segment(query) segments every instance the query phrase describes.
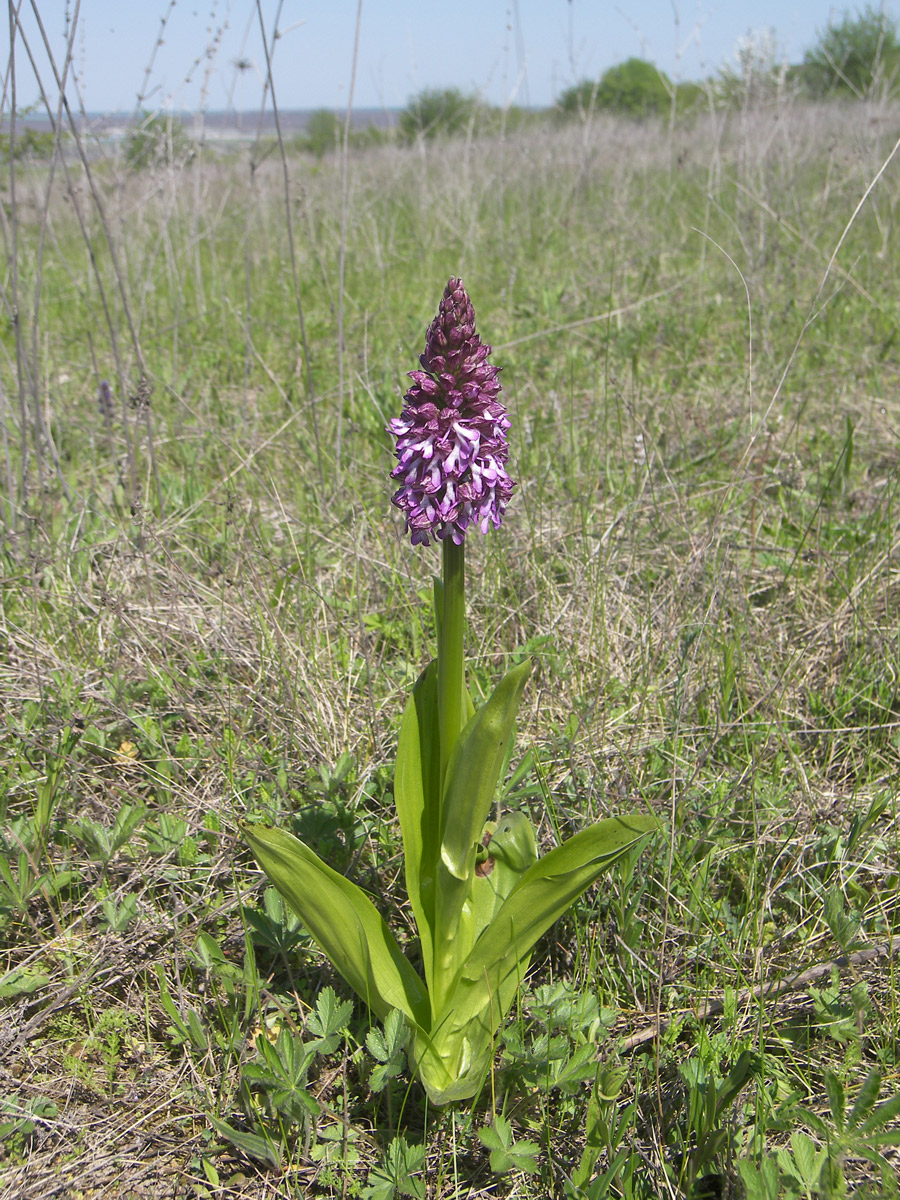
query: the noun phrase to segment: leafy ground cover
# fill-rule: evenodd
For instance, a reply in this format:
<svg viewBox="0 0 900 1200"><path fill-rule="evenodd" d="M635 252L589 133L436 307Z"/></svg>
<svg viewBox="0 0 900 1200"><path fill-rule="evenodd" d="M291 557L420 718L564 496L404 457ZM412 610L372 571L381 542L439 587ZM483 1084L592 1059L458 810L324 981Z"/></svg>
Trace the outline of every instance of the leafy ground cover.
<svg viewBox="0 0 900 1200"><path fill-rule="evenodd" d="M897 760L900 748L898 538L898 175L893 108L784 103L668 128L605 119L481 140L370 149L318 162L264 149L129 172L101 154L15 169L4 185L3 461L0 680L7 733L0 748L0 1185L3 1197L326 1196L796 1197L893 1194L900 1127ZM501 805L531 813L545 849L592 819L651 809L667 833L608 877L542 942L477 1104L432 1110L406 1071L402 1025L373 1023L257 870L237 823L258 816L289 827L367 890L403 941L412 938L390 782L403 701L434 645L427 607L435 558L410 546L390 505L391 442L386 432L448 276L462 275L503 377L518 488L501 535L471 539L469 682L477 695L526 654L536 659Z"/></svg>

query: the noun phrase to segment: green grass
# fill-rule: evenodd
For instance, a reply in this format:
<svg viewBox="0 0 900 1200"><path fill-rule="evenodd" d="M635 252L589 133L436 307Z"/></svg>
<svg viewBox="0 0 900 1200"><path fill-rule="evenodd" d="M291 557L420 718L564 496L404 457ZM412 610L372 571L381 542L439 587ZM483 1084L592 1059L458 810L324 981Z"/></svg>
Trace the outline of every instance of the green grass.
<svg viewBox="0 0 900 1200"><path fill-rule="evenodd" d="M0 1195L7 1196L697 1196L888 1196L897 1153L900 1085L898 950L900 646L897 575L898 167L892 162L836 249L857 205L892 148L891 125L876 109L788 106L667 130L600 119L587 128L532 128L495 141L356 151L349 158L342 341L338 329L341 163L289 158L295 289L280 161L201 155L183 169L126 174L112 157L67 169L16 164L16 210L6 189L0 609L0 687L9 735L0 744ZM428 599L436 558L407 544L390 501L391 442L386 432L448 276L462 274L503 375L518 486L501 535L470 540L469 682L479 696L525 652L538 663L525 697L506 806L528 808L543 846L601 816L649 807L665 820L666 835L603 882L543 941L479 1102L455 1112L428 1110L404 1063L401 1028L377 1028L267 885L238 836L238 819L260 815L287 825L367 889L414 956L390 780L403 701L434 644ZM102 377L116 396L107 422L96 404Z"/></svg>

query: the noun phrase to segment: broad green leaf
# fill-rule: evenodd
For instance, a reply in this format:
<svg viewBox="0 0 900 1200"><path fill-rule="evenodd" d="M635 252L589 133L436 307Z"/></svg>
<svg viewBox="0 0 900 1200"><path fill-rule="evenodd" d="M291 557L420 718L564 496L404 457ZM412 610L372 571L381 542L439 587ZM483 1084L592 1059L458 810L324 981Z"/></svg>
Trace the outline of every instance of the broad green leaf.
<svg viewBox="0 0 900 1200"><path fill-rule="evenodd" d="M419 1077L432 1104L439 1106L470 1099L479 1092L487 1076L493 1053L493 1045L490 1036L486 1037L483 1029L474 1025L469 1029L456 1032L454 1036L432 1039L426 1031L416 1030L409 1052L410 1070Z"/></svg>
<svg viewBox="0 0 900 1200"><path fill-rule="evenodd" d="M488 1020L487 1035L494 1031L505 1012L502 1005L511 1001L524 961L540 937L603 872L660 825L651 815L636 814L626 817L609 818L583 830L540 859L524 873L489 927L485 929L463 966L457 987L448 999L445 1024L435 1023L434 1036L454 1036L474 1020Z"/></svg>
<svg viewBox="0 0 900 1200"><path fill-rule="evenodd" d="M460 736L449 762L441 815L441 858L448 871L457 879L468 879L474 867L474 847L480 837L496 793L499 773L512 737L517 709L532 664L529 658L510 672L501 680L488 700L468 722Z"/></svg>
<svg viewBox="0 0 900 1200"><path fill-rule="evenodd" d="M420 936L427 983L430 988L433 948L435 872L439 846L440 768L437 693L437 663L433 660L421 674L407 703L401 726L395 769L394 793L403 839L407 891Z"/></svg>
<svg viewBox="0 0 900 1200"><path fill-rule="evenodd" d="M797 1130L791 1136L791 1147L798 1177L801 1183L811 1191L818 1183L821 1169L821 1162L825 1152L817 1153L815 1145L809 1137L802 1131Z"/></svg>
<svg viewBox="0 0 900 1200"><path fill-rule="evenodd" d="M660 826L655 818L644 814L605 820L577 835L541 859L524 873L494 920L477 941L430 1032L417 1031L410 1054L411 1067L418 1073L433 1103L439 1105L471 1098L480 1090L489 1069L493 1053L493 1037L512 1002L526 972L531 950L538 939L587 887L606 869Z"/></svg>
<svg viewBox="0 0 900 1200"><path fill-rule="evenodd" d="M335 967L382 1020L392 1008L398 1008L415 1023L428 1025L430 1018L429 998L421 979L407 961L379 913L361 889L327 865L289 832L259 825L242 826L244 836L265 873L298 914L311 935Z"/></svg>
<svg viewBox="0 0 900 1200"><path fill-rule="evenodd" d="M207 1118L217 1132L243 1153L276 1169L281 1168L281 1156L272 1141L255 1134L239 1130L211 1115Z"/></svg>
<svg viewBox="0 0 900 1200"><path fill-rule="evenodd" d="M435 876L439 850L441 795L439 730L437 690L437 661L432 661L421 674L407 703L401 727L395 769L394 794L403 838L406 885L420 937L427 985L432 988ZM475 712L469 693L464 688L464 711L468 721Z"/></svg>
<svg viewBox="0 0 900 1200"><path fill-rule="evenodd" d="M447 768L441 814L441 844L436 873L434 959L431 987L434 1007L439 1010L460 966L470 951L475 939L475 918L472 901L476 848L496 793L499 774L513 735L516 712L532 663L527 660L507 674L487 701L468 722L456 743Z"/></svg>
<svg viewBox="0 0 900 1200"><path fill-rule="evenodd" d="M33 992L49 984L51 978L38 968L20 967L7 972L0 977L0 999L13 997Z"/></svg>
<svg viewBox="0 0 900 1200"><path fill-rule="evenodd" d="M740 1160L737 1165L740 1176L745 1188L748 1200L777 1200L779 1193L779 1178L778 1161L773 1157L763 1158L758 1166L750 1160Z"/></svg>

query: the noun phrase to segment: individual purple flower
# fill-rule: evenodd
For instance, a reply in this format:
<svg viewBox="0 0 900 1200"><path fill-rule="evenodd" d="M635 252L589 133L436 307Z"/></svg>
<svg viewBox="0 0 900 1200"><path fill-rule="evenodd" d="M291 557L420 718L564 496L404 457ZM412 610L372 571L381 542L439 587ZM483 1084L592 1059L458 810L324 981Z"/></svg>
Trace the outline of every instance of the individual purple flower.
<svg viewBox="0 0 900 1200"><path fill-rule="evenodd" d="M104 378L99 385L98 394L98 406L102 415L108 419L112 417L113 413L113 401L112 394L109 382Z"/></svg>
<svg viewBox="0 0 900 1200"><path fill-rule="evenodd" d="M421 370L408 373L414 384L405 395L401 416L390 421L388 430L396 436L398 465L390 475L401 484L391 501L403 511L413 544L429 544L430 536L462 545L468 525L476 523L485 534L491 525L499 529L514 484L506 472L509 448L506 434L511 422L499 398L499 368L486 361L492 349L476 335L474 309L460 279L451 278L426 337L425 351L420 357Z"/></svg>

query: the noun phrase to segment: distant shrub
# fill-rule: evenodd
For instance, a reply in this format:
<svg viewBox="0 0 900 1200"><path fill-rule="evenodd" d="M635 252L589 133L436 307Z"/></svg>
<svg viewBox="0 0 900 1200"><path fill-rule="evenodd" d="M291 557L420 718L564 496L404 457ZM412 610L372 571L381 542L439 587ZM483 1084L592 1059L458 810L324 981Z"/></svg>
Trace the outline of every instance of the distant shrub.
<svg viewBox="0 0 900 1200"><path fill-rule="evenodd" d="M303 132L293 138L291 144L293 149L314 154L318 158L323 158L327 154L342 150L344 135L344 118L331 110L319 109L310 114ZM350 128L348 143L351 148L364 149L385 144L393 136L389 129L383 129L370 122L364 126Z"/></svg>
<svg viewBox="0 0 900 1200"><path fill-rule="evenodd" d="M52 131L39 131L27 128L17 129L13 149L14 159L19 160L31 159L36 160L46 160L52 158L54 147L54 135ZM8 163L10 158L10 136L7 132L0 135L0 162Z"/></svg>
<svg viewBox="0 0 900 1200"><path fill-rule="evenodd" d="M596 106L596 98L598 87L598 82L585 79L566 89L562 92L557 101L557 109L563 116L582 116L593 110Z"/></svg>
<svg viewBox="0 0 900 1200"><path fill-rule="evenodd" d="M383 145L392 140L392 131L378 126L371 122L364 126L356 129L351 129L350 136L350 142L354 147L362 149Z"/></svg>
<svg viewBox="0 0 900 1200"><path fill-rule="evenodd" d="M498 121L508 133L517 131L541 120L541 114L532 113L516 105L511 105L506 109L505 117L501 110L496 110Z"/></svg>
<svg viewBox="0 0 900 1200"><path fill-rule="evenodd" d="M342 121L334 111L327 109L318 109L311 113L300 139L301 145L319 158L341 147L342 141Z"/></svg>
<svg viewBox="0 0 900 1200"><path fill-rule="evenodd" d="M412 98L400 115L399 128L402 139L411 143L421 137L430 138L453 135L464 131L483 108L476 97L465 95L456 88L444 89L425 89Z"/></svg>
<svg viewBox="0 0 900 1200"><path fill-rule="evenodd" d="M672 85L667 76L652 63L636 58L632 58L607 70L601 78L597 93L598 107L634 116L646 116L663 111L671 104Z"/></svg>
<svg viewBox="0 0 900 1200"><path fill-rule="evenodd" d="M709 103L709 89L706 84L693 81L687 81L676 85L675 92L675 98L676 112L678 116L691 116L707 110Z"/></svg>
<svg viewBox="0 0 900 1200"><path fill-rule="evenodd" d="M193 157L193 148L183 122L173 114L160 112L153 113L143 112L137 122L126 133L123 144L123 154L126 165L132 170L137 171L160 165L170 166L183 165Z"/></svg>
<svg viewBox="0 0 900 1200"><path fill-rule="evenodd" d="M673 86L667 76L652 63L638 58L631 58L608 69L596 84L586 79L563 92L558 100L558 109L565 115L583 115L595 109L642 117L663 112L671 105Z"/></svg>
<svg viewBox="0 0 900 1200"><path fill-rule="evenodd" d="M896 22L883 11L868 5L854 16L846 11L840 21L832 21L820 35L817 43L804 56L802 76L806 89L815 97L835 94L851 95L861 98L883 90L896 93L898 72L900 65L900 41Z"/></svg>

